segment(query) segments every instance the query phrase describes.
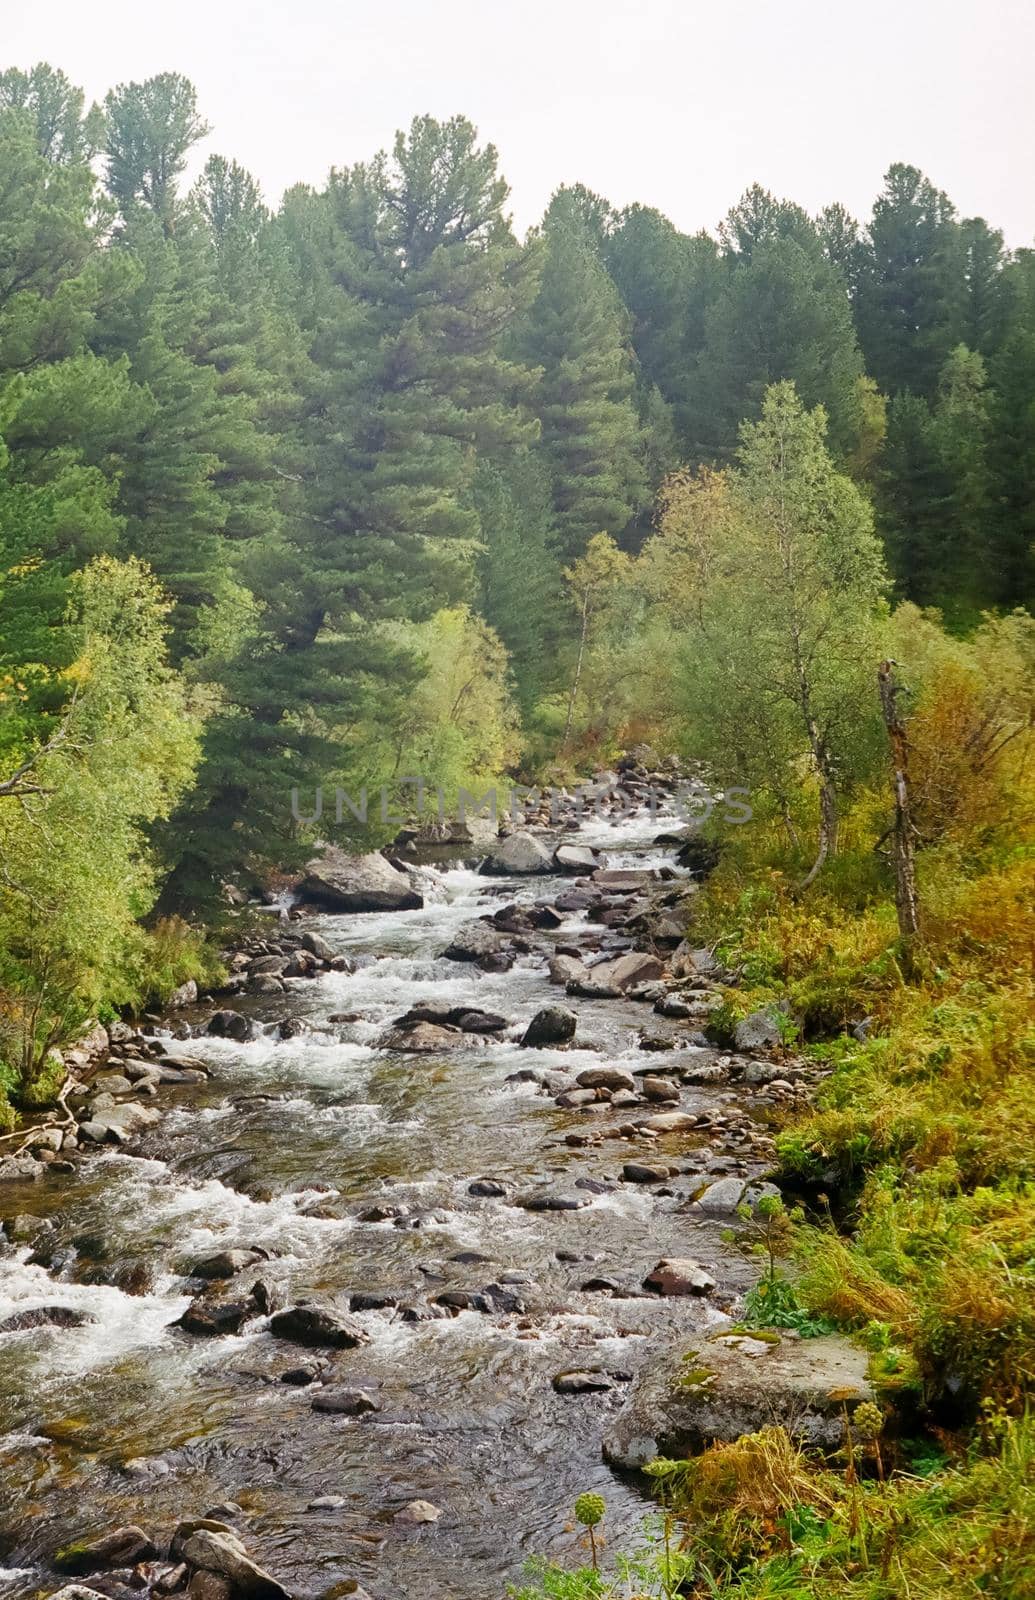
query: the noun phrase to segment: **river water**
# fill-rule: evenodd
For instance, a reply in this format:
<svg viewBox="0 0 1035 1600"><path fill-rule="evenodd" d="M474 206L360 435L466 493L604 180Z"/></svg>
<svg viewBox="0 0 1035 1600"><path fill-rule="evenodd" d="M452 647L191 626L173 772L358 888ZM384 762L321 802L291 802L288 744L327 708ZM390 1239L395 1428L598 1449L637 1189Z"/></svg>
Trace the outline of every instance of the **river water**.
<svg viewBox="0 0 1035 1600"><path fill-rule="evenodd" d="M756 1173L735 1092L723 1087L684 1087L680 1108L726 1115L727 1131L568 1147L564 1135L587 1128L587 1113L561 1109L534 1083L507 1080L524 1067L665 1066L637 1045L642 1030L687 1032L631 1000L570 1000L548 983L541 949L499 974L441 958L455 927L507 901L554 898L565 879L490 880L463 866L426 872L427 903L419 912L314 917L307 923L358 967L292 985L291 994L232 1003L270 1020L291 1012L321 1031L287 1041L268 1036L247 1045L202 1036L179 1048L206 1059L213 1075L206 1084L162 1091L163 1120L126 1154L111 1147L4 1200L5 1209L39 1217L43 1237L0 1253L0 1317L43 1304L79 1308L94 1322L0 1336L0 1576L13 1597L57 1585L46 1560L63 1543L131 1521L157 1532L228 1501L251 1553L292 1589L312 1595L357 1580L378 1600L487 1600L501 1595L531 1552L572 1557L571 1502L584 1489L605 1495L611 1537L627 1534L649 1506L641 1483L616 1476L600 1458L600 1435L652 1341L675 1330L714 1328L752 1276L726 1234L730 1219L708 1218L690 1205L691 1171ZM421 1308L445 1291L502 1282L523 1301L523 1309L408 1322L393 1308L358 1313L372 1340L361 1349L331 1353L329 1379L375 1392L381 1409L357 1419L313 1412L313 1391L278 1379L312 1354L272 1338L260 1316L233 1337L199 1339L171 1326L195 1292L184 1275L197 1258L237 1245L269 1251L261 1272L286 1304L303 1295L340 1305L362 1291ZM470 1004L508 1017L508 1037L437 1058L385 1052L376 1043L386 1023L421 999ZM573 841L603 847L606 865L662 866L672 855L651 843L660 824L647 816L587 825ZM695 1256L720 1282L710 1300L657 1298L637 1291L644 1274L663 1256ZM574 1049L524 1051L514 1037L539 1007L560 1000L580 1016ZM618 1181L623 1161L665 1155L689 1174L654 1187ZM571 1367L606 1369L614 1386L603 1393L557 1394L551 1378ZM589 1200L579 1211L527 1211L512 1200L546 1184ZM611 936L576 912L549 939L563 944ZM415 1497L439 1507L439 1521L418 1528L392 1519ZM484 1175L504 1182L506 1198L474 1198L467 1186ZM617 1295L581 1287L602 1275L620 1281ZM358 1220L373 1205L400 1211L380 1222ZM334 1013L358 1013L357 1022L329 1024Z"/></svg>

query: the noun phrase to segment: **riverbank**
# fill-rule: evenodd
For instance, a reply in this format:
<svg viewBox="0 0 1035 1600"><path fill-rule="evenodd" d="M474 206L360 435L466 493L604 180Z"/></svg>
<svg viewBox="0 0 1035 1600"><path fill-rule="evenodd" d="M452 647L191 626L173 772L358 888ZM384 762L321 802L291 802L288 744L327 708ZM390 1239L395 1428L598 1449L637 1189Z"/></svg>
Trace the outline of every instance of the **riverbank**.
<svg viewBox="0 0 1035 1600"><path fill-rule="evenodd" d="M1035 1253L1031 931L1032 860L1022 843L990 834L964 857L952 842L920 863L924 937L911 952L902 948L890 889L872 849L873 819L863 803L847 822L841 857L806 897L794 889L800 867L778 822L736 839L694 906L693 929L739 979L725 990L720 1021L732 1030L743 1013L768 1012L806 1057L827 1069L811 1107L776 1135L777 1182L809 1203L809 1217L783 1230L771 1322L848 1333L866 1353L875 1411L844 1402L854 1448L812 1449L768 1426L671 1467L659 1483L675 1521L638 1569L644 1594L705 1593L751 1600L786 1593L826 1600L934 1600L990 1594L1020 1600L1035 1589L1035 1501L1031 1487L1032 1429L1027 1409L1035 1376ZM576 1597L627 1593L614 1568L637 1542L613 1542L602 1573L566 1571L566 1594ZM714 1365L705 1342L695 1348L698 1372ZM585 1555L575 1546L565 1565L576 1569ZM554 1592L537 1580L522 1594ZM768 1321L761 1302L753 1325Z"/></svg>
<svg viewBox="0 0 1035 1600"><path fill-rule="evenodd" d="M702 1034L723 974L682 940L686 902L700 891L643 798L646 774L629 773L620 809L559 835L532 829L537 845L594 853L558 870L486 875L468 866L417 869L420 907L340 914L313 910L226 955L231 991L177 1009L157 1031L113 1039L104 1067L70 1103L83 1133L77 1148L41 1153L38 1178L3 1185L4 1216L20 1219L0 1264L0 1322L60 1306L66 1314L6 1333L5 1556L18 1595L59 1587L58 1551L135 1525L163 1552L182 1521L219 1508L255 1560L295 1593L360 1582L373 1596L482 1596L520 1569L523 1550L564 1545L563 1507L586 1484L606 1490L617 1524L634 1529L646 1503L638 1482L614 1477L601 1459L601 1437L657 1341L731 1322L757 1269L731 1241L740 1202L773 1164L773 1119L807 1093L810 1074L786 1056L715 1048ZM695 1264L696 1293L656 1277L662 1260ZM95 1585L117 1600L134 1579L107 1558ZM182 1562L149 1556L144 1584L158 1592ZM425 1522L409 1520L413 1501L436 1508ZM305 1301L328 1319L314 1332Z"/></svg>

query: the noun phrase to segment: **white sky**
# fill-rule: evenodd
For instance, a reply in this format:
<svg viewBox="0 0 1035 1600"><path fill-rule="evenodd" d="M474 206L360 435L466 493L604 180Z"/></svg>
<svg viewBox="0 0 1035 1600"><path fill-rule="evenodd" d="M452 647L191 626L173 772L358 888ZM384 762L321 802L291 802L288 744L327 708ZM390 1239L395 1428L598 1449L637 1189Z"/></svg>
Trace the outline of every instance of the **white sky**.
<svg viewBox="0 0 1035 1600"><path fill-rule="evenodd" d="M1030 0L627 0L391 0L379 7L375 0L35 0L0 0L0 67L50 60L97 98L118 82L176 69L192 78L213 133L205 148L238 159L258 177L271 202L293 181L320 182L329 168L371 156L417 113L466 113L499 149L519 230L536 221L557 184L580 180L618 205L637 200L658 207L683 229L712 228L749 183L755 180L813 211L836 197L864 218L892 160L913 162L949 193L963 215L984 214L1014 246L1035 244L1035 7Z"/></svg>

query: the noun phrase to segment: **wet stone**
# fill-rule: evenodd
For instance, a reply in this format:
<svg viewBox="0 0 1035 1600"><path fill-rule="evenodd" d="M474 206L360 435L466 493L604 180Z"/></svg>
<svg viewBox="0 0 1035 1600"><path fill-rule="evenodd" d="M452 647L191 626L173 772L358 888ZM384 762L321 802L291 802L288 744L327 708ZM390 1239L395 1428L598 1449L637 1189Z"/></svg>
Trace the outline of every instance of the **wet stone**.
<svg viewBox="0 0 1035 1600"><path fill-rule="evenodd" d="M589 1195L553 1190L543 1190L526 1194L514 1202L523 1209L534 1212L563 1211L573 1211L583 1209L591 1204Z"/></svg>
<svg viewBox="0 0 1035 1600"><path fill-rule="evenodd" d="M644 1288L665 1297L709 1294L716 1288L715 1279L693 1258L662 1258L644 1280Z"/></svg>
<svg viewBox="0 0 1035 1600"><path fill-rule="evenodd" d="M380 1400L368 1390L354 1388L322 1389L313 1396L312 1409L316 1412L339 1415L356 1416L380 1410Z"/></svg>
<svg viewBox="0 0 1035 1600"><path fill-rule="evenodd" d="M270 1322L270 1332L276 1337L309 1346L338 1348L352 1348L370 1342L370 1334L352 1318L331 1308L303 1304L299 1304L273 1315Z"/></svg>
<svg viewBox="0 0 1035 1600"><path fill-rule="evenodd" d="M552 1386L557 1393L566 1395L608 1391L614 1388L614 1382L609 1374L599 1369L582 1370L574 1369L557 1373L552 1380Z"/></svg>

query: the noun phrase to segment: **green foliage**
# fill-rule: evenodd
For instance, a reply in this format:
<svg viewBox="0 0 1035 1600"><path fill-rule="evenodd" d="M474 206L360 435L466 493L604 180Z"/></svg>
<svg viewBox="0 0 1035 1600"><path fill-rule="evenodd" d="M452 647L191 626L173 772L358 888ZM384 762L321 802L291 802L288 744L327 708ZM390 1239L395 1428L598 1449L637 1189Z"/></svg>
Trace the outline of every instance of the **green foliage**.
<svg viewBox="0 0 1035 1600"><path fill-rule="evenodd" d="M0 802L0 854L4 891L0 907L0 1053L16 1070L21 1095L38 1093L51 1047L70 1039L114 986L117 990L142 936L137 921L154 899L155 883L143 830L155 818L166 814L192 778L198 751L198 728L180 680L165 662L166 605L154 580L138 562L99 557L74 577L68 626L79 652L64 676L66 700L56 732L34 757L31 788L17 804L10 796Z"/></svg>
<svg viewBox="0 0 1035 1600"><path fill-rule="evenodd" d="M556 530L561 554L570 560L581 555L591 537L602 530L617 539L648 499L640 424L633 401L634 374L628 353L624 310L578 204L578 195L562 189L555 195L543 224L544 257L538 295L515 334L515 352L539 375L530 399L541 426L541 453L551 480Z"/></svg>
<svg viewBox="0 0 1035 1600"><path fill-rule="evenodd" d="M745 1295L745 1313L744 1326L749 1331L755 1328L781 1328L794 1330L804 1338L812 1338L834 1331L835 1324L828 1319L814 1315L803 1305L795 1284L779 1273L769 1272Z"/></svg>

